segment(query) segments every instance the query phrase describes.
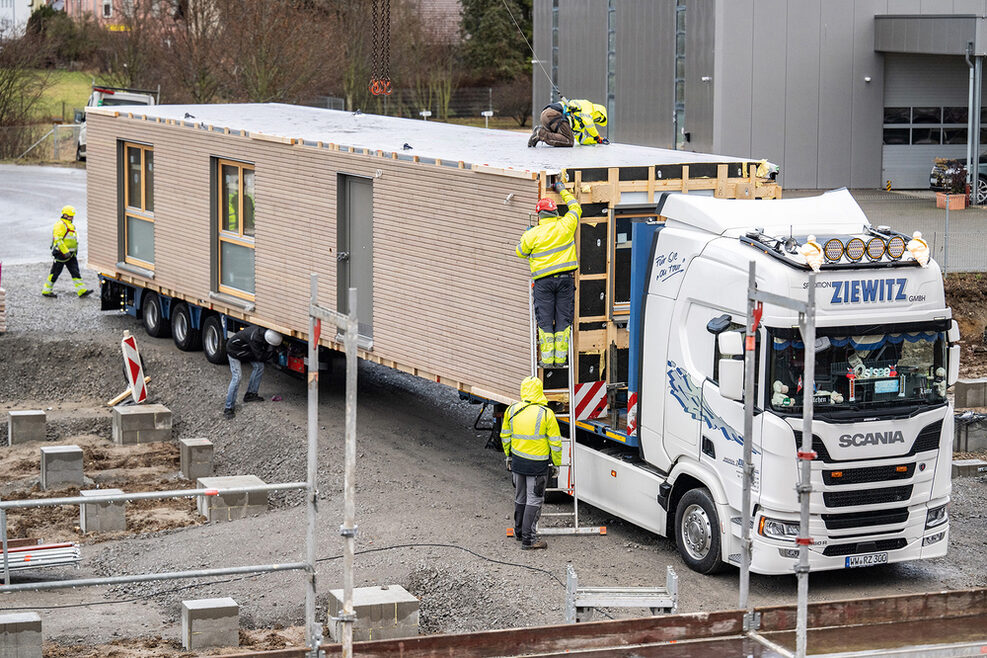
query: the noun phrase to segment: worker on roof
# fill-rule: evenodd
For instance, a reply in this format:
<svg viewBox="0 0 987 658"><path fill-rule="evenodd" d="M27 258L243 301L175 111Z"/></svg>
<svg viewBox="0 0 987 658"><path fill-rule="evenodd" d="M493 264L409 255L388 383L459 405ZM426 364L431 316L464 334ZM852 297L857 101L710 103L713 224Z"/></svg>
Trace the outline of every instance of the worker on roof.
<svg viewBox="0 0 987 658"><path fill-rule="evenodd" d="M529 377L522 381L520 392L522 401L509 406L504 415L501 432L501 438L508 470L512 472L515 489L514 524L514 538L521 542L521 550L547 549L547 542L537 537L536 528L549 478L557 476L562 454L560 429L554 413L547 405L548 401L544 393L542 381L536 377Z"/></svg>
<svg viewBox="0 0 987 658"><path fill-rule="evenodd" d="M544 368L566 368L574 306L575 291L574 272L578 267L574 236L582 211L581 207L564 185L565 175L564 169L554 187L568 207L566 214L560 217L555 201L544 197L537 202L538 225L530 228L523 234L516 248L517 255L528 260L533 281L533 300L539 340L540 365Z"/></svg>
<svg viewBox="0 0 987 658"><path fill-rule="evenodd" d="M609 144L609 140L600 135L597 128L607 125L607 112L604 106L585 100L569 100L563 97L561 102L551 103L544 108L528 142L528 147L535 147L540 140L551 146L570 147L574 145Z"/></svg>
<svg viewBox="0 0 987 658"><path fill-rule="evenodd" d="M60 218L53 227L51 249L53 263L48 277L43 287L42 295L51 298L58 297L52 288L63 269L67 267L71 276L78 297L85 297L93 292L87 289L82 279L77 258L78 246L77 231L74 224L74 218L77 212L73 206L67 205L62 208Z"/></svg>

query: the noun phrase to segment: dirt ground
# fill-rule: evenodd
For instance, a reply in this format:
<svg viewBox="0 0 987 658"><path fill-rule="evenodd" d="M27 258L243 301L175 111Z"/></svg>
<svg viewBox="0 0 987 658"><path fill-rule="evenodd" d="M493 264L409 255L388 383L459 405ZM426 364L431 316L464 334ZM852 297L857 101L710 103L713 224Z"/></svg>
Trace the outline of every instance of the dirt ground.
<svg viewBox="0 0 987 658"><path fill-rule="evenodd" d="M506 535L512 505L509 476L498 453L483 449L488 433L472 429L479 408L460 401L454 390L365 362L359 369L356 586L400 584L420 598L422 633L452 632L561 623L563 614L565 566L572 563L584 584L626 586L663 584L666 564L678 570L681 612L724 610L737 606L737 571L705 578L686 569L671 542L584 505L579 511L586 524L607 525L607 536L549 537L549 550L523 554ZM133 491L191 486L179 478L174 444L115 447L110 441L110 416L103 403L123 389L119 341L124 328L136 333L148 374L151 400L167 405L174 413L174 438L198 437L215 442L217 475L253 474L270 483L305 479L306 391L303 381L270 368L259 391L268 401L239 407L235 421L221 417L229 369L210 365L201 353L180 353L169 339L146 338L133 317L98 313L98 299L78 300L67 294L51 301L38 295L47 267L25 265L3 268L3 283L8 292L8 333L0 337L0 414L12 409L46 408L49 441L82 445L92 485ZM231 595L241 606L242 645L260 649L302 644L304 585L301 572L279 573L11 594L0 599L0 611L36 610L43 616L47 656L180 656L180 601ZM78 570L61 568L15 576L14 583L229 566L292 562L303 560L305 513L298 492L270 494L270 512L232 523L202 524L188 499L150 509L129 505L126 536L80 536L77 507L10 520L21 532L46 539L74 539L82 544L83 561ZM949 555L941 559L811 575L810 600L819 601L987 586L984 552L987 547L987 477L954 480ZM343 372L326 375L320 392L318 579L320 613L324 619L328 590L341 587ZM38 497L37 444L0 449L0 498ZM980 310L976 287L951 292L964 334L964 362L978 343L987 315ZM754 605L787 604L796 600L795 577L753 577L750 590ZM5 445L6 424L0 424L0 446Z"/></svg>

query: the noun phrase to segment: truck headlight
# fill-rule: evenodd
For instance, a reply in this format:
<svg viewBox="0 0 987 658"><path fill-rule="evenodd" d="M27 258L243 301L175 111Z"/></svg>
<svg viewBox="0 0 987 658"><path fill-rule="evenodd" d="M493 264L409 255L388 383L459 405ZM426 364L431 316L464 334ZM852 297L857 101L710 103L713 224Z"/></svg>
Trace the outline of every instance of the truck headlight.
<svg viewBox="0 0 987 658"><path fill-rule="evenodd" d="M791 541L798 537L799 529L799 522L784 521L761 516L758 527L758 533L763 536L770 538Z"/></svg>
<svg viewBox="0 0 987 658"><path fill-rule="evenodd" d="M926 524L926 529L932 528L946 523L948 519L947 510L948 505L942 505L928 510Z"/></svg>
<svg viewBox="0 0 987 658"><path fill-rule="evenodd" d="M922 546L924 547L938 542L942 540L945 535L945 531L941 531L937 533L923 538Z"/></svg>

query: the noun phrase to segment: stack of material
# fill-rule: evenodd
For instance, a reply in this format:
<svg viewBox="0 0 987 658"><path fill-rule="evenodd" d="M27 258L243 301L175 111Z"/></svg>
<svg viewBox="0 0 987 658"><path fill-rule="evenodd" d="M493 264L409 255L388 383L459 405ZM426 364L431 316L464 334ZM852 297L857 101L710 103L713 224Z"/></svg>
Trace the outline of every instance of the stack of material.
<svg viewBox="0 0 987 658"><path fill-rule="evenodd" d="M78 543L59 543L8 548L7 552L8 558L8 564L10 571L58 566L75 565L81 560L80 549ZM4 555L0 551L0 571L3 567L2 560Z"/></svg>
<svg viewBox="0 0 987 658"><path fill-rule="evenodd" d="M4 289L0 286L0 334L5 333L7 329L6 320L6 304L5 300L6 294Z"/></svg>

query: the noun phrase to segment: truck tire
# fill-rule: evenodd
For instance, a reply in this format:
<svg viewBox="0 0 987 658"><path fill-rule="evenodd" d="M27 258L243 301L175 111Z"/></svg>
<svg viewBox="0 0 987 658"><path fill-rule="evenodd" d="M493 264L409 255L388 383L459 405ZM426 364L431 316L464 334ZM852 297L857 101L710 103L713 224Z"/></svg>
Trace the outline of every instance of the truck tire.
<svg viewBox="0 0 987 658"><path fill-rule="evenodd" d="M226 351L226 338L220 318L216 315L211 315L202 322L202 342L203 350L208 361L214 364L224 364L228 362Z"/></svg>
<svg viewBox="0 0 987 658"><path fill-rule="evenodd" d="M170 332L170 327L163 317L162 306L159 296L154 292L145 293L142 305L142 323L147 334L152 337L159 338L167 338Z"/></svg>
<svg viewBox="0 0 987 658"><path fill-rule="evenodd" d="M675 518L676 542L680 555L689 568L702 574L712 574L722 570L726 565L721 559L720 524L713 499L706 488L696 488L686 492L678 502Z"/></svg>
<svg viewBox="0 0 987 658"><path fill-rule="evenodd" d="M179 303L172 306L171 317L171 330L174 343L181 351L196 351L202 349L202 334L201 329L195 329L192 325L192 317L187 304L183 303Z"/></svg>

